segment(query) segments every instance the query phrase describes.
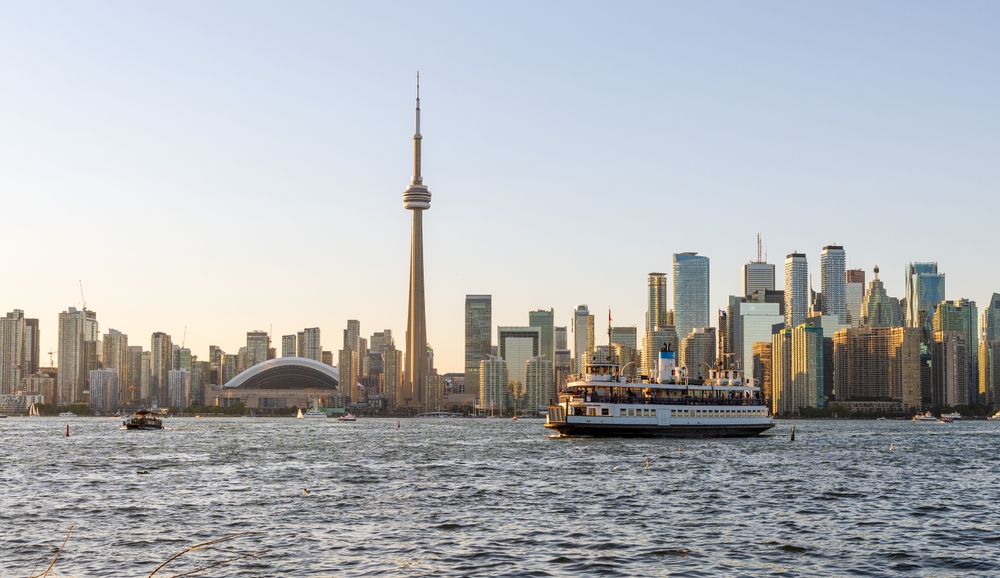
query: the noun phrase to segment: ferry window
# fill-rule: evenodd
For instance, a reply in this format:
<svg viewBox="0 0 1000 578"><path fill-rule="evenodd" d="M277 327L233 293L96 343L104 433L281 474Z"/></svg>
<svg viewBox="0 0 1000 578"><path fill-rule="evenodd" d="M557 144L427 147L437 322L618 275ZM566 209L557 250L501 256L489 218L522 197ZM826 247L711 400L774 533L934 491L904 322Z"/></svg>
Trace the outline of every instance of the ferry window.
<svg viewBox="0 0 1000 578"><path fill-rule="evenodd" d="M602 408L602 415L606 416L610 414L609 408Z"/></svg>
<svg viewBox="0 0 1000 578"><path fill-rule="evenodd" d="M628 409L628 416L634 416L634 409Z"/></svg>
<svg viewBox="0 0 1000 578"><path fill-rule="evenodd" d="M620 410L620 416L626 416L626 409L622 408Z"/></svg>
<svg viewBox="0 0 1000 578"><path fill-rule="evenodd" d="M655 417L656 415L656 409L652 409L651 412L651 417Z"/></svg>
<svg viewBox="0 0 1000 578"><path fill-rule="evenodd" d="M671 410L670 416L673 417L677 417L677 410Z"/></svg>
<svg viewBox="0 0 1000 578"><path fill-rule="evenodd" d="M695 410L695 417L701 417L702 411L703 410Z"/></svg>

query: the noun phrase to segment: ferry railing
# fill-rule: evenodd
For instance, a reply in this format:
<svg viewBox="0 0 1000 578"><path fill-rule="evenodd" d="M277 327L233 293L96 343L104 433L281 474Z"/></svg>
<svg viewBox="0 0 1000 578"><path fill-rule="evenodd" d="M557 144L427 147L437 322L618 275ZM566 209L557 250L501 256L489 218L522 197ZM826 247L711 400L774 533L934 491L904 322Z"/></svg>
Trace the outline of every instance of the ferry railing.
<svg viewBox="0 0 1000 578"><path fill-rule="evenodd" d="M765 406L767 401L763 398L708 398L686 397L647 397L584 395L574 394L570 399L571 404L580 402L589 403L632 404L649 405L702 405L725 406Z"/></svg>

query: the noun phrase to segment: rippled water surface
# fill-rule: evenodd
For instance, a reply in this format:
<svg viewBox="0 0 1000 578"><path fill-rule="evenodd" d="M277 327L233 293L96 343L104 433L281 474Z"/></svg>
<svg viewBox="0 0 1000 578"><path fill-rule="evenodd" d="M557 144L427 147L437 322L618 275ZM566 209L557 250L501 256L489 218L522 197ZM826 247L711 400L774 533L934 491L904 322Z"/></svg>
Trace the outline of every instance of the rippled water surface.
<svg viewBox="0 0 1000 578"><path fill-rule="evenodd" d="M221 418L170 418L164 431L120 431L114 419L11 418L0 421L0 575L24 577L43 568L57 551L71 525L76 527L54 569L58 576L146 576L169 556L197 543L239 532L250 532L212 550L187 553L156 575L168 576L252 551L264 554L211 569L207 576L553 576L558 575L909 576L1000 575L1000 422L927 423L822 421L781 422L772 435L736 440L607 439L555 438L536 420L403 420L360 420L355 423L285 419ZM63 437L65 422L70 421L72 436ZM793 424L797 440L788 441Z"/></svg>

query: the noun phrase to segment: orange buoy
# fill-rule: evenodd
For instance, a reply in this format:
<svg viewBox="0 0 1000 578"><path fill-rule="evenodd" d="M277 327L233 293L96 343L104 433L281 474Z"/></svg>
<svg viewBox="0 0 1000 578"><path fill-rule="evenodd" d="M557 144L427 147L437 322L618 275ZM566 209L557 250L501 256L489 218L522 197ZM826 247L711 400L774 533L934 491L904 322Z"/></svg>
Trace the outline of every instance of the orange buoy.
<svg viewBox="0 0 1000 578"><path fill-rule="evenodd" d="M66 424L65 437L69 437L70 436L69 429L69 424Z"/></svg>
<svg viewBox="0 0 1000 578"><path fill-rule="evenodd" d="M397 420L397 429L401 428L400 427L400 422L401 424L400 420Z"/></svg>

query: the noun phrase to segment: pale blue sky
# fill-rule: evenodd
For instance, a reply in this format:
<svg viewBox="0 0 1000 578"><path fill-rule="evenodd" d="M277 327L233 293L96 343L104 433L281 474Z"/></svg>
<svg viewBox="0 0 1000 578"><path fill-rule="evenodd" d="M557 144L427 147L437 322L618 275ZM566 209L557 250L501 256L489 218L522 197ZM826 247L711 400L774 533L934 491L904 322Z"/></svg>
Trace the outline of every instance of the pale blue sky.
<svg viewBox="0 0 1000 578"><path fill-rule="evenodd" d="M444 3L0 2L0 185L5 281L0 286L0 307L42 319L43 350L56 347L56 314L79 301L78 278L105 331L112 326L148 348L152 331L166 331L204 357L210 343L235 352L249 330L273 328L275 336L319 325L325 348L339 350L347 318L361 319L364 334L390 327L401 344L405 328L409 219L400 197L410 178L414 71L421 70L426 182L435 196L424 225L429 335L441 371L462 371L464 294L493 294L495 325L526 324L528 309L555 307L558 325L568 324L573 306L587 302L601 321L611 305L616 324L643 326L646 272L670 270L670 253L696 250L712 259L712 305L739 291L739 266L755 256L755 235L763 232L772 263L795 249L807 254L818 286L820 248L831 241L845 245L850 268L880 266L889 294L902 295L904 263L936 260L947 275L947 296L985 301L1000 285L995 253L1000 196L1000 4L987 2Z"/></svg>

